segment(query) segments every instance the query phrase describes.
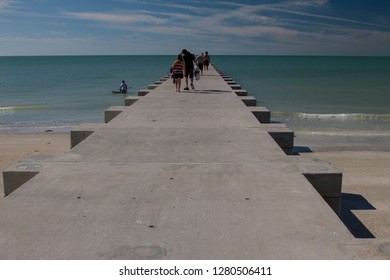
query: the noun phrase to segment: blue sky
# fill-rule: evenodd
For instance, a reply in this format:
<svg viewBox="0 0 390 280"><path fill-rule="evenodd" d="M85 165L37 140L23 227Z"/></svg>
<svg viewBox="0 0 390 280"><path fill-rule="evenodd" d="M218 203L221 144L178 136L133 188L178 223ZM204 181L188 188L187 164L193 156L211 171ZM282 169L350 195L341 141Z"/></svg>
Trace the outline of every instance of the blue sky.
<svg viewBox="0 0 390 280"><path fill-rule="evenodd" d="M150 0L0 0L0 56L9 55L44 55L167 54L175 54L184 47L197 54L206 50L213 54L305 55L390 55L390 1L386 0L273 0L259 1L245 0L237 1L223 0L209 1L187 0L176 1Z"/></svg>

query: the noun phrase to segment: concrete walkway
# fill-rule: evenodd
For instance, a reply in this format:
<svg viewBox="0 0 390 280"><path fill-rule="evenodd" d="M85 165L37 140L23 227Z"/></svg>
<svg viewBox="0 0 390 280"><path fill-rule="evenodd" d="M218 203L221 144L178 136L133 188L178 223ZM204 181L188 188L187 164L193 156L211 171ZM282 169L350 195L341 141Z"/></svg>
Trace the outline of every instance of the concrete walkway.
<svg viewBox="0 0 390 280"><path fill-rule="evenodd" d="M195 85L197 89L175 93L172 81L163 79L139 92L140 97L127 97L126 105L109 108L105 113L106 124L81 127L71 133L72 149L62 156L33 158L4 173L5 196L0 203L0 259L359 259L386 258L387 243L382 240L367 241L356 240L337 217L341 189L341 174L326 162L290 155L293 143L293 134L285 125L269 123L269 112L266 108L254 107L256 101L230 79L219 74L212 66L209 71Z"/></svg>

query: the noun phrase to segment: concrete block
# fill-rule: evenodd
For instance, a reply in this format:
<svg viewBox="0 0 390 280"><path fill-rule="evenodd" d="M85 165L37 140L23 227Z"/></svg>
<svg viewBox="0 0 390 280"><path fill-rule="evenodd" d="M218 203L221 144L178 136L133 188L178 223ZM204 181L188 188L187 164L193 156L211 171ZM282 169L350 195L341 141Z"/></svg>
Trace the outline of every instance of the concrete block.
<svg viewBox="0 0 390 280"><path fill-rule="evenodd" d="M255 97L251 96L243 96L245 97L241 97L241 99L247 107L248 106L255 106L257 105L257 101Z"/></svg>
<svg viewBox="0 0 390 280"><path fill-rule="evenodd" d="M129 97L125 98L125 106L130 106L140 99L140 97Z"/></svg>
<svg viewBox="0 0 390 280"><path fill-rule="evenodd" d="M294 142L294 132L289 129L284 130L286 131L272 131L268 133L271 135L271 136L278 144L281 148L293 148Z"/></svg>
<svg viewBox="0 0 390 280"><path fill-rule="evenodd" d="M155 81L154 84L159 85L160 85L164 82L160 80L159 81Z"/></svg>
<svg viewBox="0 0 390 280"><path fill-rule="evenodd" d="M342 184L342 173L330 164L326 162L316 162L309 165L305 165L301 167L302 173L314 188L328 204L334 211L338 215L340 215L341 202Z"/></svg>
<svg viewBox="0 0 390 280"><path fill-rule="evenodd" d="M70 132L71 138L71 148L75 147L77 145L87 138L88 137L93 133L94 133L94 130L84 130L80 129L82 130L73 130Z"/></svg>
<svg viewBox="0 0 390 280"><path fill-rule="evenodd" d="M170 77L169 75L168 77L164 77L160 78L160 81L167 81Z"/></svg>
<svg viewBox="0 0 390 280"><path fill-rule="evenodd" d="M237 84L233 85L231 85L231 88L234 90L241 89L241 86Z"/></svg>
<svg viewBox="0 0 390 280"><path fill-rule="evenodd" d="M149 90L143 89L138 91L138 96L145 96L151 91Z"/></svg>
<svg viewBox="0 0 390 280"><path fill-rule="evenodd" d="M10 194L29 180L39 173L38 171L21 171L17 170L19 171L5 171L4 170L3 175L4 197Z"/></svg>
<svg viewBox="0 0 390 280"><path fill-rule="evenodd" d="M104 117L105 123L107 123L109 122L121 113L126 108L123 106L112 106L107 109L106 109L104 113Z"/></svg>
<svg viewBox="0 0 390 280"><path fill-rule="evenodd" d="M311 173L310 172L302 173L313 186L322 197L338 197L341 195L342 187L342 173L336 171L332 173L324 172L315 172L315 171Z"/></svg>
<svg viewBox="0 0 390 280"><path fill-rule="evenodd" d="M250 109L252 113L260 123L270 123L270 119L271 113L269 109L265 107L255 107Z"/></svg>
<svg viewBox="0 0 390 280"><path fill-rule="evenodd" d="M327 202L327 203L334 212L339 216L340 216L341 212L341 196L337 197L324 197L325 202Z"/></svg>
<svg viewBox="0 0 390 280"><path fill-rule="evenodd" d="M285 125L283 124L265 124L265 126L269 134L279 146L287 155L291 155L294 144L294 132Z"/></svg>
<svg viewBox="0 0 390 280"><path fill-rule="evenodd" d="M248 92L247 91L242 89L237 89L239 90L234 90L234 91L237 95L238 96L247 96L248 94Z"/></svg>
<svg viewBox="0 0 390 280"><path fill-rule="evenodd" d="M150 84L152 85L148 85L148 89L150 89L151 90L156 88L158 86L154 84Z"/></svg>
<svg viewBox="0 0 390 280"><path fill-rule="evenodd" d="M232 80L225 80L228 85L236 85L236 82Z"/></svg>
<svg viewBox="0 0 390 280"><path fill-rule="evenodd" d="M293 155L293 148L287 148L281 147L281 148L286 155Z"/></svg>

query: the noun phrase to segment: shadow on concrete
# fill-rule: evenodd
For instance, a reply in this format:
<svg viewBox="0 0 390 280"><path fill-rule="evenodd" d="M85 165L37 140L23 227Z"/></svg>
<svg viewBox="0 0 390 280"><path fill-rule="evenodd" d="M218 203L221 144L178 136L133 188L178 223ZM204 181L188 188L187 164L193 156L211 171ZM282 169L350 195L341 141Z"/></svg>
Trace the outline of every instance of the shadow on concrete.
<svg viewBox="0 0 390 280"><path fill-rule="evenodd" d="M195 93L200 94L220 94L229 92L231 91L219 90L195 90Z"/></svg>
<svg viewBox="0 0 390 280"><path fill-rule="evenodd" d="M292 155L298 155L302 153L313 153L313 152L309 147L303 146L294 146L292 150Z"/></svg>
<svg viewBox="0 0 390 280"><path fill-rule="evenodd" d="M376 238L368 229L354 214L351 210L375 210L376 208L369 203L364 197L358 194L342 193L341 200L341 210L340 219L346 226L354 236L356 238Z"/></svg>

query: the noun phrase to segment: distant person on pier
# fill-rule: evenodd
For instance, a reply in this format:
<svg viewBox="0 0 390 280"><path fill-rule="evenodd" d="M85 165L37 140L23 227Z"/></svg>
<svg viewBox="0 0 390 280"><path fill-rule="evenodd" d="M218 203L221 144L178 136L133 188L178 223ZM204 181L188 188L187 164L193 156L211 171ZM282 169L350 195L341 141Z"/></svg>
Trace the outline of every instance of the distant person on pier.
<svg viewBox="0 0 390 280"><path fill-rule="evenodd" d="M173 63L171 68L172 70L172 76L174 84L175 84L176 92L180 92L181 85L181 81L184 76L184 71L185 67L182 54L179 54L177 58Z"/></svg>
<svg viewBox="0 0 390 280"><path fill-rule="evenodd" d="M188 79L189 77L191 81L191 85L190 83L192 89L195 89L193 82L194 78L194 65L195 57L192 53L188 52L185 48L184 50L183 48L182 53L185 66L185 70L184 74L185 78L186 86L184 89L185 90L189 90L188 83Z"/></svg>
<svg viewBox="0 0 390 280"><path fill-rule="evenodd" d="M208 68L211 60L209 55L208 52L209 51L206 51L203 57L203 61L204 65L206 71L208 71Z"/></svg>
<svg viewBox="0 0 390 280"><path fill-rule="evenodd" d="M195 59L195 61L201 73L202 76L203 74L203 64L204 66L203 58L204 54L202 52L200 56L199 54Z"/></svg>
<svg viewBox="0 0 390 280"><path fill-rule="evenodd" d="M119 91L122 93L127 93L128 87L125 81L123 80L120 86Z"/></svg>

